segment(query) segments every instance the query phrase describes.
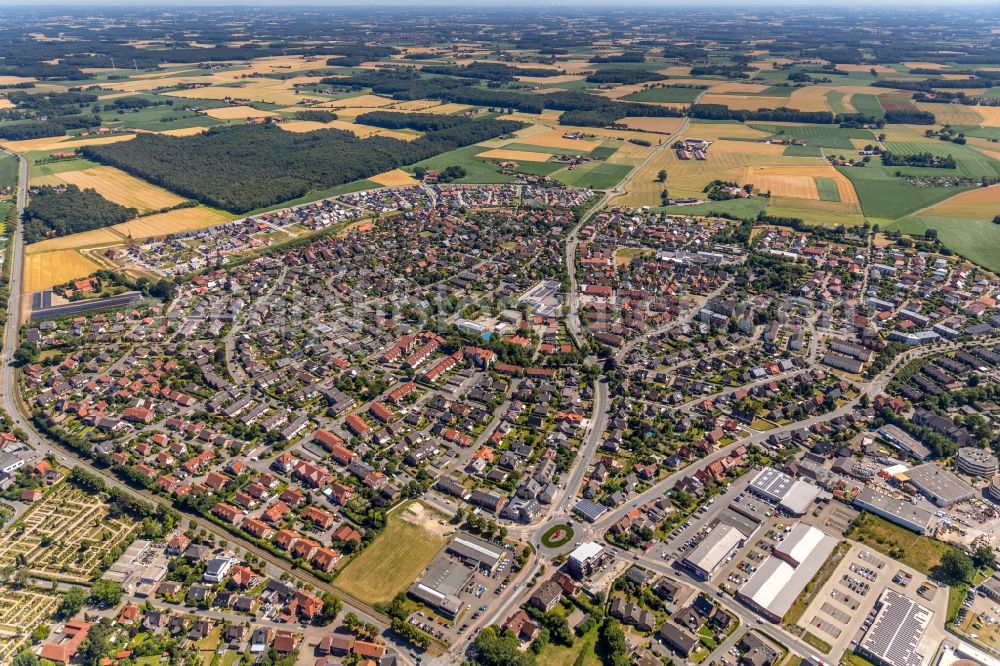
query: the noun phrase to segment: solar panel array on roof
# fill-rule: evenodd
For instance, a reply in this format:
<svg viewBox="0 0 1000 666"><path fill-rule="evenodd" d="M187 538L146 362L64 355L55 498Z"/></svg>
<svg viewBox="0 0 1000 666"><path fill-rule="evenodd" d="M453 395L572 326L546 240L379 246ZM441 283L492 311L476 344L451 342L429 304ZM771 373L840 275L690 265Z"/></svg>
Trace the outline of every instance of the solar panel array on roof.
<svg viewBox="0 0 1000 666"><path fill-rule="evenodd" d="M754 492L776 503L781 501L791 489L794 483L794 479L788 475L776 469L769 467L760 471L753 479L750 485L750 489Z"/></svg>
<svg viewBox="0 0 1000 666"><path fill-rule="evenodd" d="M879 662L888 666L921 666L924 658L916 652L921 639L933 615L932 611L909 598L890 589L886 589L879 601L881 606L874 621L862 640L861 648Z"/></svg>

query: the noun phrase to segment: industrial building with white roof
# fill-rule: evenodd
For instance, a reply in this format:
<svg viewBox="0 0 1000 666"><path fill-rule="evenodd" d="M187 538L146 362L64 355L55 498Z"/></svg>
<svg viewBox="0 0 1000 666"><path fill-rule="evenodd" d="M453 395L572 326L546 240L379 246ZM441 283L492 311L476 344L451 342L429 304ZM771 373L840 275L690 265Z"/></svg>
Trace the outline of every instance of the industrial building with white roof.
<svg viewBox="0 0 1000 666"><path fill-rule="evenodd" d="M813 578L836 547L838 540L813 526L800 523L793 527L784 540L775 547L771 556L766 559L737 593L737 598L774 622L780 622L808 583Z"/></svg>

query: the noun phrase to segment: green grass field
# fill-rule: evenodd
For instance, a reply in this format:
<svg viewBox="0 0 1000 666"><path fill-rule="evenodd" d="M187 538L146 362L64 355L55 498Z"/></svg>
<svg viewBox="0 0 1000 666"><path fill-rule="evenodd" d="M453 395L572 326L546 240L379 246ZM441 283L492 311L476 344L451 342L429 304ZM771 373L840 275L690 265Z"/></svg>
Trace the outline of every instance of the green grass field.
<svg viewBox="0 0 1000 666"><path fill-rule="evenodd" d="M889 554L896 559L922 573L927 574L937 565L945 552L954 547L926 536L921 536L872 514L865 513L846 535L851 539L871 547L885 554Z"/></svg>
<svg viewBox="0 0 1000 666"><path fill-rule="evenodd" d="M76 171L99 166L99 164L82 158L75 158L40 164L32 164L30 168L30 176L34 178L61 173L69 171ZM39 154L39 157L47 157L49 150ZM30 160L31 154L28 155Z"/></svg>
<svg viewBox="0 0 1000 666"><path fill-rule="evenodd" d="M825 201L839 202L840 198L836 183L832 178L818 177L814 177L815 182L820 196L820 200Z"/></svg>
<svg viewBox="0 0 1000 666"><path fill-rule="evenodd" d="M995 272L1000 273L1000 225L993 224L991 221L923 216L910 216L888 225L887 229L920 235L928 228L936 229L940 239L945 245L957 253Z"/></svg>
<svg viewBox="0 0 1000 666"><path fill-rule="evenodd" d="M503 149L514 150L555 155L583 155L588 154L588 151L568 148L561 148L546 146L542 146L524 143L512 143L503 146ZM476 152L481 152L486 149L481 148ZM599 150L603 147L599 147L594 150Z"/></svg>
<svg viewBox="0 0 1000 666"><path fill-rule="evenodd" d="M834 91L830 91L826 93L827 102L833 113L838 114L848 113L848 111L843 102L845 95L845 93Z"/></svg>
<svg viewBox="0 0 1000 666"><path fill-rule="evenodd" d="M441 171L452 165L460 166L466 169L467 176L455 182L464 183L507 183L515 181L513 177L500 173L499 168L495 162L486 159L476 158L477 154L486 150L483 146L472 145L443 153L406 168L407 171L412 173L413 166L421 166L432 170Z"/></svg>
<svg viewBox="0 0 1000 666"><path fill-rule="evenodd" d="M863 168L855 167L840 167L839 170L851 180L859 197L864 215L869 218L884 220L896 220L924 208L962 192L964 188L947 188L937 187L919 188L912 185L902 178L898 178L893 175L894 169L872 165Z"/></svg>
<svg viewBox="0 0 1000 666"><path fill-rule="evenodd" d="M871 94L854 94L851 99L851 103L858 113L877 118L884 118L885 113L877 97Z"/></svg>
<svg viewBox="0 0 1000 666"><path fill-rule="evenodd" d="M854 147L850 139L857 138L875 141L875 136L870 130L856 129L843 129L833 125L819 125L797 124L780 125L763 123L749 123L749 127L787 138L797 138L805 140L809 146L814 146L842 150L853 150Z"/></svg>
<svg viewBox="0 0 1000 666"><path fill-rule="evenodd" d="M748 199L737 199L711 202L689 206L669 206L658 210L677 215L707 215L713 213L724 213L747 219L753 218L767 207L767 199L759 197Z"/></svg>
<svg viewBox="0 0 1000 666"><path fill-rule="evenodd" d="M551 173L552 177L569 186L597 189L611 189L625 178L633 168L628 165L614 164L598 161L578 165L574 170L564 169Z"/></svg>
<svg viewBox="0 0 1000 666"><path fill-rule="evenodd" d="M773 85L757 94L758 96L777 97L790 97L792 93L797 89L793 86Z"/></svg>
<svg viewBox="0 0 1000 666"><path fill-rule="evenodd" d="M18 176L18 160L6 153L0 153L0 188L9 187L13 187L17 184Z"/></svg>
<svg viewBox="0 0 1000 666"><path fill-rule="evenodd" d="M410 585L448 540L403 519L400 514L406 509L402 507L390 514L385 530L358 556L341 571L335 583L336 587L351 595L368 603L387 602Z"/></svg>
<svg viewBox="0 0 1000 666"><path fill-rule="evenodd" d="M932 169L923 173L933 173L937 175L958 175L970 177L1000 177L1000 160L992 158L967 145L961 145L948 142L932 140L916 141L886 141L885 146L891 153L902 155L909 155L921 153L929 153L933 155L942 157L950 155L956 160L957 166L955 170L945 169Z"/></svg>
<svg viewBox="0 0 1000 666"><path fill-rule="evenodd" d="M1000 98L1000 86L994 86L983 93L980 97L991 99L996 99Z"/></svg>
<svg viewBox="0 0 1000 666"><path fill-rule="evenodd" d="M806 157L823 157L823 152L821 147L816 145L789 145L784 148L783 156Z"/></svg>
<svg viewBox="0 0 1000 666"><path fill-rule="evenodd" d="M669 85L664 87L656 87L636 92L626 96L622 99L628 101L669 103L691 103L705 90L697 88L674 87Z"/></svg>

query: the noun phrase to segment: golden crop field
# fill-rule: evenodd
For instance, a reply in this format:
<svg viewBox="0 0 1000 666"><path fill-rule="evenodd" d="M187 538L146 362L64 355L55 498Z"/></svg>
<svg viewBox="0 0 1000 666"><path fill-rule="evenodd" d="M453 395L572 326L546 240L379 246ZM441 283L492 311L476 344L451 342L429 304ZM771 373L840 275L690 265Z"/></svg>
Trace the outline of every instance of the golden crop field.
<svg viewBox="0 0 1000 666"><path fill-rule="evenodd" d="M757 155L782 155L785 149L785 145L764 142L740 141L725 139L719 139L710 146L709 152L713 154L721 152L730 152L743 153Z"/></svg>
<svg viewBox="0 0 1000 666"><path fill-rule="evenodd" d="M920 110L929 112L934 114L938 124L963 125L979 125L983 123L984 117L979 112L979 107L973 107L955 104L915 103Z"/></svg>
<svg viewBox="0 0 1000 666"><path fill-rule="evenodd" d="M627 142L620 146L616 152L607 159L607 163L616 164L637 165L644 159L655 149L651 146L643 146Z"/></svg>
<svg viewBox="0 0 1000 666"><path fill-rule="evenodd" d="M3 110L15 108L15 106L9 99L5 98L0 98L0 110Z"/></svg>
<svg viewBox="0 0 1000 666"><path fill-rule="evenodd" d="M930 216L973 219L978 220L991 220L1000 210L1000 184L994 186L967 191L957 195L926 209L920 213Z"/></svg>
<svg viewBox="0 0 1000 666"><path fill-rule="evenodd" d="M160 134L168 136L175 136L180 137L191 136L202 133L208 130L209 126L196 126L192 127L180 128L155 132L156 134Z"/></svg>
<svg viewBox="0 0 1000 666"><path fill-rule="evenodd" d="M238 119L254 118L277 117L279 114L269 111L260 110L252 107L243 105L244 106L230 106L208 109L204 111L205 115L217 119L225 120Z"/></svg>
<svg viewBox="0 0 1000 666"><path fill-rule="evenodd" d="M396 169L371 177L370 180L386 187L398 187L418 184L419 182L408 173L400 169Z"/></svg>
<svg viewBox="0 0 1000 666"><path fill-rule="evenodd" d="M617 122L625 125L631 129L671 135L677 132L683 126L684 118L658 117L626 117Z"/></svg>
<svg viewBox="0 0 1000 666"><path fill-rule="evenodd" d="M738 95L718 94L710 92L701 95L700 104L716 104L723 105L735 110L748 110L753 111L763 109L772 109L782 106L788 105L788 99L783 97L772 97L752 95Z"/></svg>
<svg viewBox="0 0 1000 666"><path fill-rule="evenodd" d="M432 107L440 105L440 102L429 100L410 100L398 103L392 107L396 110L405 111L424 111Z"/></svg>
<svg viewBox="0 0 1000 666"><path fill-rule="evenodd" d="M124 237L109 228L105 227L36 242L26 246L26 254L28 255L59 250L86 248L118 244L124 242Z"/></svg>
<svg viewBox="0 0 1000 666"><path fill-rule="evenodd" d="M30 293L47 289L55 285L88 276L99 269L99 265L75 250L56 250L51 252L33 253L26 254L24 265L24 293Z"/></svg>
<svg viewBox="0 0 1000 666"><path fill-rule="evenodd" d="M761 84L737 82L725 82L717 85L711 89L711 93L716 94L751 95L755 95L766 90L769 86L765 84Z"/></svg>
<svg viewBox="0 0 1000 666"><path fill-rule="evenodd" d="M820 199L815 177L829 178L836 181L840 202L858 204L857 195L850 181L833 167L828 165L806 166L789 166L752 166L748 168L746 179L761 191L770 191L773 196L812 199Z"/></svg>
<svg viewBox="0 0 1000 666"><path fill-rule="evenodd" d="M213 226L224 223L234 217L201 206L190 208L181 208L169 211L165 213L138 218L124 223L112 226L111 229L124 236L139 239L165 235Z"/></svg>
<svg viewBox="0 0 1000 666"><path fill-rule="evenodd" d="M14 152L27 152L49 150L62 150L69 151L88 145L102 145L134 139L135 134L114 134L112 135L93 136L80 138L64 136L22 140L18 141L2 141L0 144Z"/></svg>
<svg viewBox="0 0 1000 666"><path fill-rule="evenodd" d="M589 152L600 146L603 141L598 139L567 139L563 136L568 130L553 129L546 132L536 134L527 138L518 140L518 143L530 144L535 146L562 149L577 150Z"/></svg>
<svg viewBox="0 0 1000 666"><path fill-rule="evenodd" d="M379 108L391 105L395 102L390 98L369 94L352 97L327 101L317 106L333 108Z"/></svg>
<svg viewBox="0 0 1000 666"><path fill-rule="evenodd" d="M551 158L550 154L546 153L498 148L494 148L475 155L480 158L502 160L509 160L529 162L546 162Z"/></svg>
<svg viewBox="0 0 1000 666"><path fill-rule="evenodd" d="M1000 127L1000 106L978 106L975 111L983 117L982 125L985 127Z"/></svg>
<svg viewBox="0 0 1000 666"><path fill-rule="evenodd" d="M134 207L140 211L149 210L157 210L174 206L185 200L168 191L127 174L113 167L100 166L74 171L68 171L43 177L34 182L41 185L71 184L83 189L91 188L106 199L127 207Z"/></svg>

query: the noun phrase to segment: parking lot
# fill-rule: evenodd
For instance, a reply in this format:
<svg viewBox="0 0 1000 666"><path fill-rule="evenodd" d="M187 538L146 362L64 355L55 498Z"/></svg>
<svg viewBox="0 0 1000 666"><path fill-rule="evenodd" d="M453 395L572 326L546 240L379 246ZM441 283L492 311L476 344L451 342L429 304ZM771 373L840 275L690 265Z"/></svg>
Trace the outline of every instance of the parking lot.
<svg viewBox="0 0 1000 666"><path fill-rule="evenodd" d="M457 595L463 606L454 620L442 616L425 607L412 613L407 620L412 624L436 637L452 643L467 631L468 627L474 620L478 619L506 588L511 577L517 570L512 557L508 554L506 558L498 564L495 573L489 576L476 568L470 579Z"/></svg>
<svg viewBox="0 0 1000 666"><path fill-rule="evenodd" d="M869 627L874 615L874 605L885 588L889 587L914 599L944 617L947 607L947 591L940 590L923 575L863 545L853 544L799 620L799 625L833 646L832 655L850 649ZM928 645L933 639L934 629L929 627L924 638Z"/></svg>

